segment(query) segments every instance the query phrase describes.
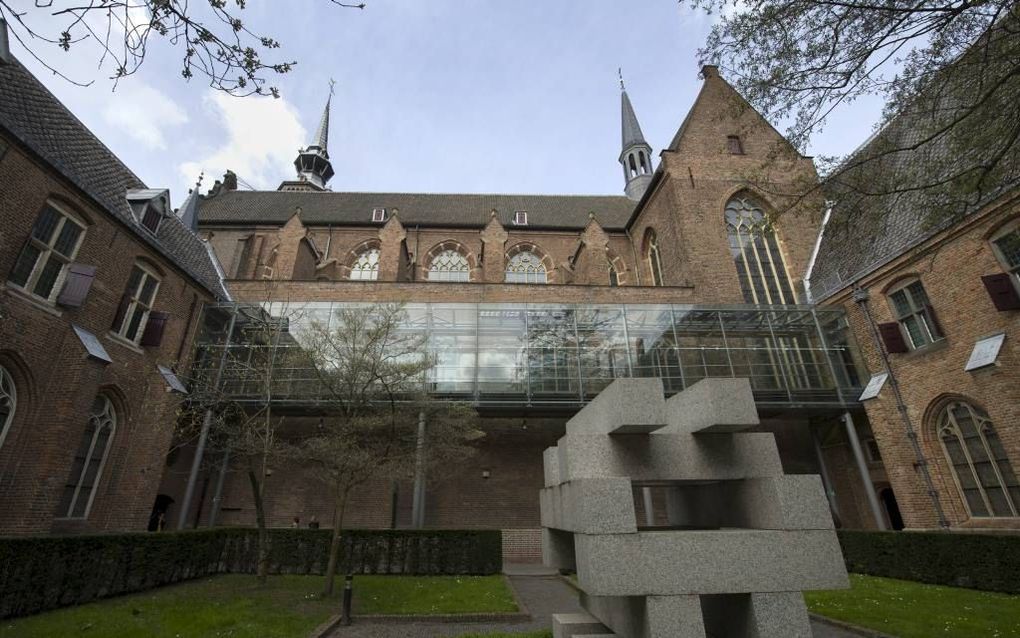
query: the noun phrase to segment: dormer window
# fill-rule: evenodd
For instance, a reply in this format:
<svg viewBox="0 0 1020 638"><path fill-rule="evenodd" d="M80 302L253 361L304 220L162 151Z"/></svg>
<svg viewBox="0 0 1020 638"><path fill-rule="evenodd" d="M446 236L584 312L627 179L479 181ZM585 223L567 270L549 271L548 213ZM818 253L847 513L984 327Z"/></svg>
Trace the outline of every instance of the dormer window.
<svg viewBox="0 0 1020 638"><path fill-rule="evenodd" d="M523 226L528 224L528 216L527 211L520 210L515 212L514 217L514 224L519 226Z"/></svg>
<svg viewBox="0 0 1020 638"><path fill-rule="evenodd" d="M372 222L386 222L386 208L374 208L372 212Z"/></svg>
<svg viewBox="0 0 1020 638"><path fill-rule="evenodd" d="M152 233L156 234L163 216L154 204L149 204L145 209L141 221L142 226Z"/></svg>

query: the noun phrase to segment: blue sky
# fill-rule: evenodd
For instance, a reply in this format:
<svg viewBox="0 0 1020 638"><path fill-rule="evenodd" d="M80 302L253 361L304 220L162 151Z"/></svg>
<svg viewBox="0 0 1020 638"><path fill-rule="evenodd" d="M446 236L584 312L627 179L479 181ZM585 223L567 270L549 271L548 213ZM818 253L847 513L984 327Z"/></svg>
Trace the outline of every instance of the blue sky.
<svg viewBox="0 0 1020 638"><path fill-rule="evenodd" d="M79 88L51 75L12 42L14 53L150 186L169 187L176 207L203 169L206 188L229 167L254 188L273 188L293 175L292 162L299 147L307 144L318 122L332 77L336 82L329 150L337 173L329 185L335 190L369 191L621 194L619 91L615 71L621 66L644 133L657 153L672 137L699 91L697 52L714 18L680 8L674 0L579 0L498 2L485 0L368 0L364 11L339 9L325 0L251 0L243 14L251 27L282 42L282 57L299 61L293 72L275 79L283 98L234 98L212 91L199 76L186 83L180 76L179 51L155 40L142 70L112 90L108 69L96 73L96 52L81 46L68 53L36 49L75 78L99 78L90 88ZM881 109L876 99L843 108L809 150L814 154L835 155L851 151L869 135Z"/></svg>

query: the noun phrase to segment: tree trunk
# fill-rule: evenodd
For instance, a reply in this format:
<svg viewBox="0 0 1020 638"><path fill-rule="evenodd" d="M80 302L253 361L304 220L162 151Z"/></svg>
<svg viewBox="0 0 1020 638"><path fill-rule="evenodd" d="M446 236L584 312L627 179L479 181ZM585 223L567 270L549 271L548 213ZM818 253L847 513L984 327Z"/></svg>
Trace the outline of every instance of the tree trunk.
<svg viewBox="0 0 1020 638"><path fill-rule="evenodd" d="M340 547L342 536L342 527L347 497L347 490L339 490L338 488L329 555L326 571L326 580L323 592L324 596L331 596L334 591L334 582L339 560Z"/></svg>
<svg viewBox="0 0 1020 638"><path fill-rule="evenodd" d="M248 474L252 489L256 513L256 523L258 532L257 563L257 579L260 584L265 584L268 576L269 552L269 536L266 524L265 511L263 500L262 486L265 481L260 481L254 470L249 470Z"/></svg>

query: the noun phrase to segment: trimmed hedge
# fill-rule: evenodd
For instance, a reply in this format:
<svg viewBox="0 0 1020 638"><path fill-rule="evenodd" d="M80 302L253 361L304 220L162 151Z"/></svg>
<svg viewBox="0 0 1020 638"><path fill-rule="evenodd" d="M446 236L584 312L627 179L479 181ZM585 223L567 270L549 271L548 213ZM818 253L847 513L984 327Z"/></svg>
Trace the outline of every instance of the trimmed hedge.
<svg viewBox="0 0 1020 638"><path fill-rule="evenodd" d="M838 533L848 571L852 572L919 582L1016 594L1020 593L1020 536L975 533L927 532L879 532L842 530Z"/></svg>
<svg viewBox="0 0 1020 638"><path fill-rule="evenodd" d="M220 528L210 530L152 533L11 538L0 538L0 618L24 615L171 584L203 576L226 573L255 573L257 560L257 530L248 528ZM407 574L420 575L500 573L502 565L502 547L500 531L402 530L352 530L344 533L340 573L367 574ZM270 574L323 574L326 567L331 530L271 529L270 534Z"/></svg>

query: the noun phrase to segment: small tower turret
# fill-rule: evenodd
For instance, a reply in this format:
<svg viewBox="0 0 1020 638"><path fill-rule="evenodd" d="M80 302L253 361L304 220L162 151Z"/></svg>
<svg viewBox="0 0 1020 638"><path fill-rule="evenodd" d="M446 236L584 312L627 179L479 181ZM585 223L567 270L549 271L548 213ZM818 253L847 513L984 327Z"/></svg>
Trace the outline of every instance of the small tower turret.
<svg viewBox="0 0 1020 638"><path fill-rule="evenodd" d="M622 131L622 149L619 160L624 170L626 196L632 200L640 200L651 181L653 171L650 145L645 140L625 87L621 70L620 72Z"/></svg>
<svg viewBox="0 0 1020 638"><path fill-rule="evenodd" d="M331 100L333 91L331 82L330 95L328 99L313 142L300 152L294 163L297 170L299 180L318 190L325 190L326 184L333 175L334 171L329 158L328 147L329 120Z"/></svg>

